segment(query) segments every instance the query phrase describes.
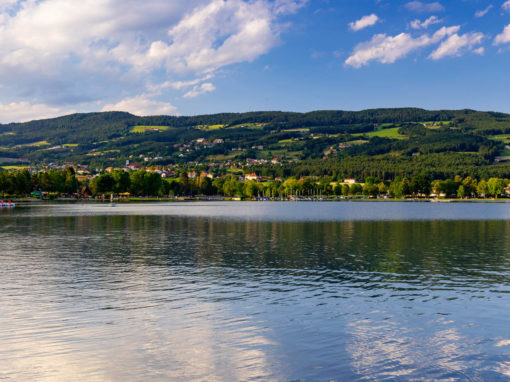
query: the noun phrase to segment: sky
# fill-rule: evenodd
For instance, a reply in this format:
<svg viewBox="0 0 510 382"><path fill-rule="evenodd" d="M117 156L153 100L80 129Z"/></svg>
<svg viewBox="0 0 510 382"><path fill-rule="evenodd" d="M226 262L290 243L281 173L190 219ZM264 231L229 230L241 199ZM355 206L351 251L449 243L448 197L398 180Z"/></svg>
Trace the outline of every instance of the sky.
<svg viewBox="0 0 510 382"><path fill-rule="evenodd" d="M374 0L0 0L0 123L46 118L77 112L126 111L138 115L188 115L265 110L277 110L303 112L315 110L358 110L381 107L420 107L428 109L470 109L510 112L510 0L463 0L419 1Z"/></svg>

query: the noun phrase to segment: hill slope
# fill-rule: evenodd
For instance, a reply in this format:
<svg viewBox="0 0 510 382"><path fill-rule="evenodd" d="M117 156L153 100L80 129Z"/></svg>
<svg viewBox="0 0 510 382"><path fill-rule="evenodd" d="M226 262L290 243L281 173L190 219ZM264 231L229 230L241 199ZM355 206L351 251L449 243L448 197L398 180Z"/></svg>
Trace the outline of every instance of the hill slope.
<svg viewBox="0 0 510 382"><path fill-rule="evenodd" d="M121 165L128 159L132 162L147 160L151 164L187 163L191 162L204 163L252 159L263 165L265 160L277 158L282 162L293 161L292 166L318 166L357 167L362 165L373 170L415 162L430 163L427 169L432 170L456 162L478 168L496 166L498 172L507 172L506 165L494 164L495 157L507 155L505 144L510 143L510 114L464 110L450 110L430 111L414 108L395 109L375 109L356 112L344 111L317 111L306 113L272 112L229 113L188 117L157 116L138 117L128 113L114 112L75 114L52 119L0 125L0 160L5 164L18 162L21 157L37 163L62 163L66 162L89 164L96 166Z"/></svg>

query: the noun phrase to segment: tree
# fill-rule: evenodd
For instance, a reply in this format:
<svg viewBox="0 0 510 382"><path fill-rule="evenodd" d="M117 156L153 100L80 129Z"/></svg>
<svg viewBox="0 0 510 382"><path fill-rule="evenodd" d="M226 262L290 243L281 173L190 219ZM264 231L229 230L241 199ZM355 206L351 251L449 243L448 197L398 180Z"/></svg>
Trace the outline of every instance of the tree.
<svg viewBox="0 0 510 382"><path fill-rule="evenodd" d="M188 172L181 172L180 174L179 181L181 185L182 189L185 194L189 194L191 190L190 184L189 183L189 179L187 173Z"/></svg>
<svg viewBox="0 0 510 382"><path fill-rule="evenodd" d="M78 189L79 183L77 179L76 178L74 168L70 167L66 169L65 175L65 179L64 184L65 192L69 194L76 193Z"/></svg>
<svg viewBox="0 0 510 382"><path fill-rule="evenodd" d="M387 188L384 182L380 182L378 186L378 194L381 195L386 195L387 193Z"/></svg>
<svg viewBox="0 0 510 382"><path fill-rule="evenodd" d="M486 181L482 179L478 184L477 188L477 192L479 196L486 197L488 194L488 186Z"/></svg>
<svg viewBox="0 0 510 382"><path fill-rule="evenodd" d="M410 186L411 190L412 193L417 194L423 194L427 197L430 193L431 189L431 180L429 175L424 173L422 173L412 178Z"/></svg>
<svg viewBox="0 0 510 382"><path fill-rule="evenodd" d="M153 196L157 195L162 196L161 190L162 182L161 176L157 173L153 172L145 172L143 178L143 194Z"/></svg>
<svg viewBox="0 0 510 382"><path fill-rule="evenodd" d="M292 177L288 179L283 183L284 190L287 195L292 195L297 188L298 187L298 183L296 179L294 177Z"/></svg>
<svg viewBox="0 0 510 382"><path fill-rule="evenodd" d="M391 190L391 191L395 197L402 197L407 195L410 194L411 190L409 182L407 178L405 178L401 180L395 180L392 185Z"/></svg>
<svg viewBox="0 0 510 382"><path fill-rule="evenodd" d="M457 191L457 197L460 198L464 198L466 195L465 187L462 185L460 185Z"/></svg>
<svg viewBox="0 0 510 382"><path fill-rule="evenodd" d="M211 195L214 193L213 184L210 178L208 177L201 177L200 180L199 189L200 187L200 192L205 195Z"/></svg>
<svg viewBox="0 0 510 382"><path fill-rule="evenodd" d="M117 193L124 193L128 191L131 183L131 179L130 178L129 173L123 170L114 170L112 173L113 178L115 183L114 186L114 191Z"/></svg>
<svg viewBox="0 0 510 382"><path fill-rule="evenodd" d="M224 181L223 190L224 195L229 196L233 196L236 194L237 190L237 181L234 177L230 177Z"/></svg>
<svg viewBox="0 0 510 382"><path fill-rule="evenodd" d="M490 178L488 182L487 183L488 193L493 196L497 198L500 195L504 193L505 187L506 185L503 179L495 178Z"/></svg>
<svg viewBox="0 0 510 382"><path fill-rule="evenodd" d="M129 192L134 195L142 195L144 190L144 177L145 171L143 170L136 170L138 171L131 172L130 175L130 183Z"/></svg>
<svg viewBox="0 0 510 382"><path fill-rule="evenodd" d="M350 193L353 195L358 195L362 194L363 189L361 185L359 183L355 183L350 186Z"/></svg>
<svg viewBox="0 0 510 382"><path fill-rule="evenodd" d="M245 193L248 198L252 198L258 195L259 190L258 186L256 182L252 180L252 181L247 182L247 183L245 187Z"/></svg>
<svg viewBox="0 0 510 382"><path fill-rule="evenodd" d="M363 195L368 196L375 196L378 194L379 188L377 184L371 183L365 183L363 187Z"/></svg>
<svg viewBox="0 0 510 382"><path fill-rule="evenodd" d="M115 182L111 174L102 174L97 176L91 180L89 187L92 193L96 195L103 194L109 192L113 192Z"/></svg>
<svg viewBox="0 0 510 382"><path fill-rule="evenodd" d="M441 192L445 194L447 196L453 196L457 194L458 186L459 188L458 183L453 180L449 179L448 180L442 181L440 183L440 188Z"/></svg>

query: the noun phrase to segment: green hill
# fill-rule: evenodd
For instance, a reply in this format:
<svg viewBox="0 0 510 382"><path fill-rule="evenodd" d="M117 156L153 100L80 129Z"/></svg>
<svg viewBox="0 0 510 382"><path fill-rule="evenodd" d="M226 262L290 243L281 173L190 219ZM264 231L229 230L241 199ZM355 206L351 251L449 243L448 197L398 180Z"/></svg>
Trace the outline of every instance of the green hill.
<svg viewBox="0 0 510 382"><path fill-rule="evenodd" d="M449 110L431 111L414 108L378 109L359 111L316 111L307 113L273 112L230 113L185 117L160 116L138 117L128 113L114 112L76 114L50 119L0 125L0 161L4 166L17 164L25 159L33 163L77 163L99 166L121 166L128 158L133 162L146 160L151 164L176 164L220 162L253 159L263 162L276 157L283 163L285 171L293 173L300 168L309 172L331 169L354 175L371 173L384 177L397 175L404 167L430 171L444 171L455 166L456 170L497 172L510 175L506 164L495 163L496 158L504 160L508 150L504 147L510 140L510 114L469 110Z"/></svg>

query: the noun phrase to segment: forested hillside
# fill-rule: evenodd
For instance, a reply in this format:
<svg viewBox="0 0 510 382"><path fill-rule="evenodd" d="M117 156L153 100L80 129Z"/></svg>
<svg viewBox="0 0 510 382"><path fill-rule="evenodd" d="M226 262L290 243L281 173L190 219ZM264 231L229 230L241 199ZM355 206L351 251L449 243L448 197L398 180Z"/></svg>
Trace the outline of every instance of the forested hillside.
<svg viewBox="0 0 510 382"><path fill-rule="evenodd" d="M414 108L378 109L355 112L345 111L316 111L308 113L268 112L232 113L186 117L159 116L139 117L124 112L112 112L77 114L51 119L0 125L0 166L18 165L23 162L41 165L70 163L91 165L98 168L124 165L126 161L147 163L151 165L200 165L237 162L250 163L260 172L292 174L297 176L318 173L331 175L335 173L347 176L376 176L384 179L402 175L408 172L430 172L442 177L458 174L510 176L510 168L504 161L510 158L510 114L464 110L452 110L430 111ZM278 166L271 165L271 159L277 159Z"/></svg>

